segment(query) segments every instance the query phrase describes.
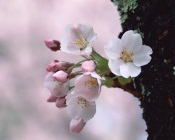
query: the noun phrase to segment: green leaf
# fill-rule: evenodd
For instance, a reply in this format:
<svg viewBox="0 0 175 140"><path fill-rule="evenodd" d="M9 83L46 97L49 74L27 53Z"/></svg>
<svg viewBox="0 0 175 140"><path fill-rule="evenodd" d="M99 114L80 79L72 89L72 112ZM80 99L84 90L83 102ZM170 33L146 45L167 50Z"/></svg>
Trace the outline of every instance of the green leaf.
<svg viewBox="0 0 175 140"><path fill-rule="evenodd" d="M128 15L127 14L123 14L121 17L121 21L123 24L128 17Z"/></svg>
<svg viewBox="0 0 175 140"><path fill-rule="evenodd" d="M119 75L118 80L121 85L124 85L129 83L133 80L132 79L131 77L127 78L125 78L121 76L120 77Z"/></svg>
<svg viewBox="0 0 175 140"><path fill-rule="evenodd" d="M118 9L120 13L121 19L121 21L123 24L128 17L128 12L130 12L130 11L134 13L134 11L138 6L137 0L113 0L114 4L117 5Z"/></svg>
<svg viewBox="0 0 175 140"><path fill-rule="evenodd" d="M112 78L106 77L105 80L102 80L102 85L107 86L105 87L111 88L114 84L114 80Z"/></svg>
<svg viewBox="0 0 175 140"><path fill-rule="evenodd" d="M94 60L96 64L96 72L101 75L107 74L110 73L110 70L108 66L108 60L104 58L93 50L92 54L91 54L94 59Z"/></svg>

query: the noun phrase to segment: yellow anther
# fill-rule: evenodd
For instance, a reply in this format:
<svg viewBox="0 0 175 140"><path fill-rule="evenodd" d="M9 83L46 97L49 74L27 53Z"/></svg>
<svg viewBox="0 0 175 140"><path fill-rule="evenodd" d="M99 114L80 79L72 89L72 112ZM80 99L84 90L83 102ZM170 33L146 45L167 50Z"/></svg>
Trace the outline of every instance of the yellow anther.
<svg viewBox="0 0 175 140"><path fill-rule="evenodd" d="M84 98L80 97L76 97L78 98L77 103L81 105L82 108L84 108L88 106L88 103Z"/></svg>
<svg viewBox="0 0 175 140"><path fill-rule="evenodd" d="M132 52L128 51L126 50L128 49L124 49L120 54L120 56L125 62L132 61L132 54L133 56Z"/></svg>
<svg viewBox="0 0 175 140"><path fill-rule="evenodd" d="M88 40L87 42L86 40L81 34L79 39L75 39L75 45L76 45L81 48L86 48L88 44Z"/></svg>
<svg viewBox="0 0 175 140"><path fill-rule="evenodd" d="M97 86L98 84L97 79L92 77L88 79L88 80L85 84L86 87L87 85L89 89L91 89Z"/></svg>
<svg viewBox="0 0 175 140"><path fill-rule="evenodd" d="M61 86L63 83L60 82L55 80L54 81L57 86Z"/></svg>

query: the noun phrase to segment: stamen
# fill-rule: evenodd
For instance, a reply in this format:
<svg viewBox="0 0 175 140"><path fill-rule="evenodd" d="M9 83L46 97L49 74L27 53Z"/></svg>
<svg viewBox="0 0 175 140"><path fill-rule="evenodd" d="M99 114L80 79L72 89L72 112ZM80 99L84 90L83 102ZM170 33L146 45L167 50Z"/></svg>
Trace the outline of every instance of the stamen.
<svg viewBox="0 0 175 140"><path fill-rule="evenodd" d="M120 57L126 62L132 61L132 57L133 53L129 51L128 52L126 48L120 53Z"/></svg>
<svg viewBox="0 0 175 140"><path fill-rule="evenodd" d="M87 42L86 39L81 35L80 34L80 39L75 39L75 45L76 45L82 49L82 48L86 48L88 44L88 40Z"/></svg>
<svg viewBox="0 0 175 140"><path fill-rule="evenodd" d="M91 89L97 86L98 84L97 79L92 77L91 78L90 77L86 83L85 81L85 86L88 86L89 89Z"/></svg>
<svg viewBox="0 0 175 140"><path fill-rule="evenodd" d="M57 86L59 86L63 85L63 83L56 80L53 81L55 82Z"/></svg>
<svg viewBox="0 0 175 140"><path fill-rule="evenodd" d="M82 108L84 108L88 106L88 103L85 99L81 97L77 97L78 101L76 102L81 105Z"/></svg>

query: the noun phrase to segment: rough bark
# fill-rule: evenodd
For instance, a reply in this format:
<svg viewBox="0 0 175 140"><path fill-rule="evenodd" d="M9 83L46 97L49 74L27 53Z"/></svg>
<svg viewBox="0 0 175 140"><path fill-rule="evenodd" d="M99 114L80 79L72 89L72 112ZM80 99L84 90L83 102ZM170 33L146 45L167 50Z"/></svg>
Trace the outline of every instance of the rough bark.
<svg viewBox="0 0 175 140"><path fill-rule="evenodd" d="M142 106L144 109L144 113L143 115L146 121L148 128L148 133L149 135L148 140L175 140L175 75L172 73L175 71L173 68L175 65L175 0L137 0L138 5L134 12L130 11L127 13L128 17L124 23L122 23L123 32L118 36L121 37L124 32L128 30L133 30L138 29L144 34L143 43L149 46L153 49L152 59L150 63L142 68L142 72L135 80L135 90L143 94L141 100Z"/></svg>

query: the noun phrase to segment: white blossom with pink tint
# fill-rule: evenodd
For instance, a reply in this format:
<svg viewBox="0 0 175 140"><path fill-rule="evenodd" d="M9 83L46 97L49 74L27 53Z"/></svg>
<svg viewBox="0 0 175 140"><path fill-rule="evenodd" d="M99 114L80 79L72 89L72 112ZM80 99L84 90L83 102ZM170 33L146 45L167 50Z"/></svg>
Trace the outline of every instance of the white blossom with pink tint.
<svg viewBox="0 0 175 140"><path fill-rule="evenodd" d="M77 55L90 56L90 55L92 52L92 45L97 38L97 36L94 32L92 27L90 25L80 24L70 24L66 26L65 31L65 35L61 40L61 50L64 52Z"/></svg>
<svg viewBox="0 0 175 140"><path fill-rule="evenodd" d="M83 72L93 72L95 70L96 66L93 60L88 60L90 61L86 61L82 63L81 68Z"/></svg>
<svg viewBox="0 0 175 140"><path fill-rule="evenodd" d="M84 127L86 123L84 122L82 118L77 118L79 119L72 119L70 123L70 130L72 133L76 133L77 134L81 132L81 131Z"/></svg>
<svg viewBox="0 0 175 140"><path fill-rule="evenodd" d="M64 83L68 81L68 74L65 72L61 70L59 71L57 71L57 72L53 74L53 78L57 81L62 82L60 83Z"/></svg>
<svg viewBox="0 0 175 140"><path fill-rule="evenodd" d="M83 74L77 78L75 82L75 86L74 90L76 94L84 98L89 101L94 101L99 97L101 89L101 78L97 73L93 72L87 72Z"/></svg>
<svg viewBox="0 0 175 140"><path fill-rule="evenodd" d="M45 78L44 85L44 86L48 88L53 96L59 97L63 97L67 95L69 91L69 81L68 81L65 83L64 83L54 80L53 75L54 73L53 72L49 72L46 76Z"/></svg>
<svg viewBox="0 0 175 140"><path fill-rule="evenodd" d="M66 96L67 113L69 114L72 119L82 118L84 122L86 122L91 119L95 115L96 111L96 105L94 101L92 102L89 101L82 97L78 95L73 91L74 92L72 92Z"/></svg>
<svg viewBox="0 0 175 140"><path fill-rule="evenodd" d="M152 54L152 49L148 46L142 44L142 39L140 35L141 34L135 33L131 30L124 33L121 39L120 39L116 37L110 40L105 47L105 51L107 55L110 59L108 65L112 73L116 74L114 75L122 76L126 78L131 77L135 77L139 75L141 71L141 66L148 64L150 62L151 58L150 54Z"/></svg>

